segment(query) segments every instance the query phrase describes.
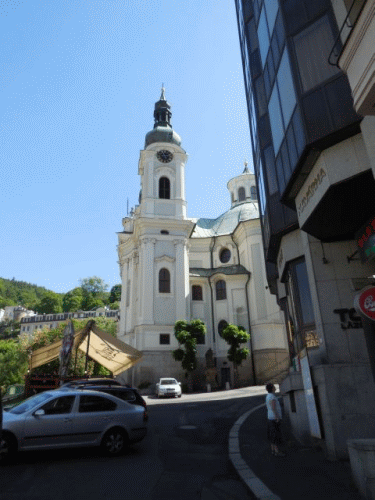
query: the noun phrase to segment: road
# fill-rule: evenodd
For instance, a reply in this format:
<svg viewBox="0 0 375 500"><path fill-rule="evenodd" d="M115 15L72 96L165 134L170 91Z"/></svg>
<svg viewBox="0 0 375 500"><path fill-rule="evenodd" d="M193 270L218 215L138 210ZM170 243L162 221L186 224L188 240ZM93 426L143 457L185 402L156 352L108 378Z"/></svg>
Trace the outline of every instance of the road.
<svg viewBox="0 0 375 500"><path fill-rule="evenodd" d="M134 500L246 500L252 498L234 470L228 458L228 436L230 429L238 417L246 411L264 401L264 389L250 388L206 394L183 395L181 399L159 399L147 397L150 418L148 436L140 443L133 446L123 456L114 458L103 457L97 449L89 449L19 453L16 463L0 467L0 500L80 500L84 499L97 500Z"/></svg>

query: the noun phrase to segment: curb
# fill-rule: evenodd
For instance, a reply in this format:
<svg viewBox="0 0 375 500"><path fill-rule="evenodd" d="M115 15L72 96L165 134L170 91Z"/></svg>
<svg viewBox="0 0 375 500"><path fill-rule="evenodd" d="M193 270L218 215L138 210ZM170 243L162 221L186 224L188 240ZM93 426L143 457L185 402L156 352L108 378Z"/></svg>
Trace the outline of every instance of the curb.
<svg viewBox="0 0 375 500"><path fill-rule="evenodd" d="M248 487L258 500L281 500L281 498L272 492L255 474L250 468L242 457L240 452L239 433L240 428L245 421L252 413L265 406L265 403L264 403L244 413L235 423L231 429L229 435L229 457L234 467L241 478L246 485Z"/></svg>

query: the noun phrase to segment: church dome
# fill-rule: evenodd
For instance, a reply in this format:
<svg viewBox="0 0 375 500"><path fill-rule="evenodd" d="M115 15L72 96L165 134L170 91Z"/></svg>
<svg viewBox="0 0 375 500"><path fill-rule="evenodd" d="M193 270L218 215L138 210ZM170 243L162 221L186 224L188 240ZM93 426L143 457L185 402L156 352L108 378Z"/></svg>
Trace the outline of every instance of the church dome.
<svg viewBox="0 0 375 500"><path fill-rule="evenodd" d="M165 90L162 86L161 95L159 101L155 103L154 116L154 128L146 134L145 141L145 148L151 144L158 142L162 142L174 144L180 146L181 144L181 137L174 131L170 122L172 114L170 105L165 98Z"/></svg>
<svg viewBox="0 0 375 500"><path fill-rule="evenodd" d="M168 127L158 126L146 134L145 143L145 147L146 147L153 143L159 142L163 142L170 143L180 146L181 144L181 139L179 135L172 129Z"/></svg>

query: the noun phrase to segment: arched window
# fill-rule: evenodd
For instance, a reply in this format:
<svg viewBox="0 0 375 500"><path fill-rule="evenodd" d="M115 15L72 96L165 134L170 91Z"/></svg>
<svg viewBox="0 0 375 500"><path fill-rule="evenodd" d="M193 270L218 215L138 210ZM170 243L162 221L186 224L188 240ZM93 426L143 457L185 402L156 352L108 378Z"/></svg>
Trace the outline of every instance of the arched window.
<svg viewBox="0 0 375 500"><path fill-rule="evenodd" d="M218 324L218 332L221 337L222 337L222 333L224 329L225 329L228 324L229 323L225 320L221 320Z"/></svg>
<svg viewBox="0 0 375 500"><path fill-rule="evenodd" d="M238 200L240 201L244 201L246 197L245 191L244 187L240 187L238 190Z"/></svg>
<svg viewBox="0 0 375 500"><path fill-rule="evenodd" d="M202 301L203 300L202 287L199 285L193 285L192 288L192 300Z"/></svg>
<svg viewBox="0 0 375 500"><path fill-rule="evenodd" d="M159 272L159 293L170 293L170 273L168 269L164 268L162 268Z"/></svg>
<svg viewBox="0 0 375 500"><path fill-rule="evenodd" d="M166 177L161 177L159 180L159 198L164 199L170 199L170 182L168 178Z"/></svg>
<svg viewBox="0 0 375 500"><path fill-rule="evenodd" d="M224 300L227 298L226 293L226 284L224 280L220 280L216 282L216 300Z"/></svg>
<svg viewBox="0 0 375 500"><path fill-rule="evenodd" d="M257 191L255 186L252 186L251 189L251 198L255 200L257 200Z"/></svg>

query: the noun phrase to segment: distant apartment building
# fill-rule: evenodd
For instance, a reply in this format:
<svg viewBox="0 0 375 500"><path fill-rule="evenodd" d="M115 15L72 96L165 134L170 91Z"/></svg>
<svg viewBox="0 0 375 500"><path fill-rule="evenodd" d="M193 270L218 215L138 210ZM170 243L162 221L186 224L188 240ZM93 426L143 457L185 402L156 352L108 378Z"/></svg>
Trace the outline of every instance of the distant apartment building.
<svg viewBox="0 0 375 500"><path fill-rule="evenodd" d="M357 295L374 284L375 272L375 47L375 0L235 0L252 143L268 283L284 312L289 344L290 360L289 373L281 385L285 408L295 433L302 441L312 436L322 439L330 457L347 457L347 439L372 437L375 424L375 332L374 323L358 315L354 301Z"/></svg>
<svg viewBox="0 0 375 500"><path fill-rule="evenodd" d="M103 316L117 320L119 319L119 310L110 310L103 307L92 311L81 311L65 313L36 315L31 317L26 317L22 318L20 323L21 327L21 333L31 335L36 331L45 328L50 329L55 328L60 324L70 319L79 319L81 320Z"/></svg>

